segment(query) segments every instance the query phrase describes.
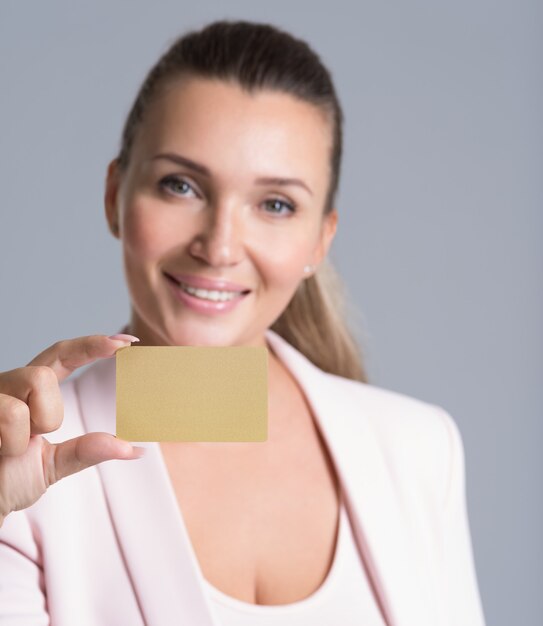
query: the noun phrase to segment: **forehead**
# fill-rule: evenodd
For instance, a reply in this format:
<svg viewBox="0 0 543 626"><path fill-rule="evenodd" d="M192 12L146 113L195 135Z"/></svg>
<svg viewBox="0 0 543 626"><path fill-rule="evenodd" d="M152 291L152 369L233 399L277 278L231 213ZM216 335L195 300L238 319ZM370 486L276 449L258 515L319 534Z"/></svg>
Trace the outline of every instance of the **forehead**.
<svg viewBox="0 0 543 626"><path fill-rule="evenodd" d="M331 128L323 112L313 104L302 101L286 93L268 90L248 94L237 84L218 80L190 78L169 83L146 112L138 134L137 151L140 159L147 159L160 152L177 152L205 164L217 175L235 176L274 175L297 176L311 180L314 186L325 189L329 163L331 144Z"/></svg>

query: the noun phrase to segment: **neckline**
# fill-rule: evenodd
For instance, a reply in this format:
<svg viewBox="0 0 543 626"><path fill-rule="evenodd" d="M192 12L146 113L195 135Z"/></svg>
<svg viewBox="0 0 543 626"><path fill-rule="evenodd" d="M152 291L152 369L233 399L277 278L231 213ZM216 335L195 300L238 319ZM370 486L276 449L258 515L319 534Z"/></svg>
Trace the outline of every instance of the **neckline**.
<svg viewBox="0 0 543 626"><path fill-rule="evenodd" d="M340 557L342 546L347 528L348 521L341 490L340 491L339 514L338 526L333 557L331 565L324 580L311 594L300 600L289 603L269 605L262 605L244 601L234 597L220 590L204 578L204 583L213 600L228 608L247 613L259 614L272 612L277 613L283 613L299 611L303 610L322 600L328 593L336 578L340 563Z"/></svg>

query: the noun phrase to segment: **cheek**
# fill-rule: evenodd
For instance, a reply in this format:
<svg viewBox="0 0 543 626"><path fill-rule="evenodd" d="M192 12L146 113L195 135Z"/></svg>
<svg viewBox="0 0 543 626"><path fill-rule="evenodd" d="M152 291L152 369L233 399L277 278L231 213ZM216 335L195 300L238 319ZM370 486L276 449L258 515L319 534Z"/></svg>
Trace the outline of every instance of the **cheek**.
<svg viewBox="0 0 543 626"><path fill-rule="evenodd" d="M303 266L308 263L311 256L311 246L306 237L302 236L298 237L287 236L283 238L279 237L259 249L259 255L261 269L269 288L291 291L295 289L302 275Z"/></svg>
<svg viewBox="0 0 543 626"><path fill-rule="evenodd" d="M160 259L167 251L181 244L179 225L173 225L166 214L151 204L142 202L134 202L125 210L123 240L126 254L140 261Z"/></svg>

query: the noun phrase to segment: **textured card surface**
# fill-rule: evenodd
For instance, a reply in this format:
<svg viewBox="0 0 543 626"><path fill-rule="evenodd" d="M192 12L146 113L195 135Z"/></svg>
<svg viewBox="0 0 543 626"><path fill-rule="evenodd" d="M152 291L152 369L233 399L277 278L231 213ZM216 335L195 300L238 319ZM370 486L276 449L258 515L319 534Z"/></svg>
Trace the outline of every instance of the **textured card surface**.
<svg viewBox="0 0 543 626"><path fill-rule="evenodd" d="M252 346L203 347L197 346L130 346L116 350L116 436L131 442L189 441L218 442L266 441L268 437L268 348Z"/></svg>

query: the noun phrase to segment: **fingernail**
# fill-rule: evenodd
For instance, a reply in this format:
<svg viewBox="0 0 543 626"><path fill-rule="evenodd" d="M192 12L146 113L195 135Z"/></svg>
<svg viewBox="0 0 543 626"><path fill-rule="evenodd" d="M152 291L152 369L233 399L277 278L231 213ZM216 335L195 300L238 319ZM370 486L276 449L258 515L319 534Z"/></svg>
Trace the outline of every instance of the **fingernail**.
<svg viewBox="0 0 543 626"><path fill-rule="evenodd" d="M128 342L138 342L141 340L140 339L132 335L126 334L117 334L107 337L113 340L118 340Z"/></svg>
<svg viewBox="0 0 543 626"><path fill-rule="evenodd" d="M133 446L133 451L136 453L138 459L145 455L145 447Z"/></svg>

